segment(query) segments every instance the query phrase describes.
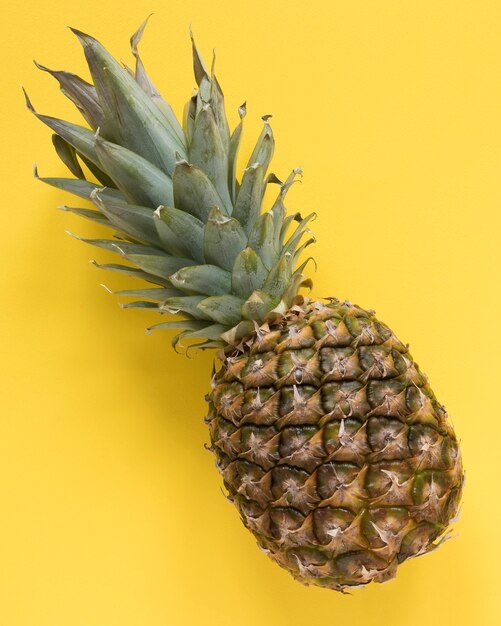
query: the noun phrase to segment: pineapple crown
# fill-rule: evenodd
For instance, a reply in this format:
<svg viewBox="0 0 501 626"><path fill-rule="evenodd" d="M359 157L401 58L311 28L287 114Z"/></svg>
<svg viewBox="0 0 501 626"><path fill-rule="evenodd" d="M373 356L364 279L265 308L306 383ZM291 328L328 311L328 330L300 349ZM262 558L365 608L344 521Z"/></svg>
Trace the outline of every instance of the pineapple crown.
<svg viewBox="0 0 501 626"><path fill-rule="evenodd" d="M266 174L274 151L274 139L267 115L263 117L263 128L239 182L236 175L236 162L247 105L239 106L240 122L230 134L222 91L214 73L214 62L209 73L199 53L191 32L194 71L197 88L185 107L182 126L150 80L138 52L138 47L147 19L130 39L136 70L120 64L97 40L72 28L83 47L93 84L67 71L57 71L35 64L58 81L62 92L77 108L91 129L36 112L25 92L27 107L53 131L53 147L74 178L40 178L35 167L35 176L44 182L92 202L94 209L62 206L65 210L116 230L112 239L78 239L118 254L129 264L94 264L98 267L145 280L155 287L117 291L113 293L136 299L123 306L152 309L178 317L155 325L148 329L173 328L180 331L173 339L174 348L182 338L193 339L197 348L223 347L236 344L262 324L286 313L297 300L299 288L312 285L302 274L309 259L299 264L300 253L315 240L307 226L314 214L303 217L298 213L287 215L283 197L301 171L295 168L283 183L272 173ZM270 210L263 211L263 196L267 184L278 184L279 193ZM83 164L97 182L87 179ZM296 228L287 236L293 222Z"/></svg>

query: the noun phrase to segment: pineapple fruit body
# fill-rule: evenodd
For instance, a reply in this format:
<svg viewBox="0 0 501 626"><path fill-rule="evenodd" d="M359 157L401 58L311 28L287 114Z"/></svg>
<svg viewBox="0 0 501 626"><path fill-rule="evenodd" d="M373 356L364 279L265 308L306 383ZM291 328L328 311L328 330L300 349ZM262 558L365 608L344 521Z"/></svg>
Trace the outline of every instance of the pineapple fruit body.
<svg viewBox="0 0 501 626"><path fill-rule="evenodd" d="M283 199L301 171L296 167L283 182L268 170L274 152L274 137L267 117L241 178L235 172L246 106L239 107L240 123L230 132L221 89L212 69L206 67L193 40L193 64L197 89L186 105L182 124L149 78L137 50L145 24L130 39L136 69L125 68L92 36L73 30L84 49L93 84L71 73L37 66L57 80L63 92L75 105L89 127L37 113L26 95L27 108L53 131L53 147L73 177L40 178L44 182L92 203L94 208L75 206L63 208L113 231L111 237L82 241L120 256L122 262L95 265L149 284L115 292L123 298L132 298L124 308L142 308L177 317L153 326L158 329L178 329L172 345L188 340L190 347L221 350L222 366L212 379L208 419L212 448L230 498L263 551L300 581L339 590L391 578L400 562L430 550L439 544L457 510L461 492L462 472L457 440L441 407L407 349L370 311L331 299L321 303L305 299L298 291L312 282L304 276L303 251L316 240L308 227L315 215L288 214ZM268 210L262 210L267 186L278 188L276 200Z"/></svg>
<svg viewBox="0 0 501 626"><path fill-rule="evenodd" d="M444 411L408 350L374 314L349 303L333 300L297 306L280 324L262 329L255 337L223 356L222 366L214 377L208 417L212 447L231 501L235 504L246 527L254 534L260 547L299 581L339 590L373 581L383 582L393 577L400 562L427 552L437 546L457 512L463 477L458 443Z"/></svg>

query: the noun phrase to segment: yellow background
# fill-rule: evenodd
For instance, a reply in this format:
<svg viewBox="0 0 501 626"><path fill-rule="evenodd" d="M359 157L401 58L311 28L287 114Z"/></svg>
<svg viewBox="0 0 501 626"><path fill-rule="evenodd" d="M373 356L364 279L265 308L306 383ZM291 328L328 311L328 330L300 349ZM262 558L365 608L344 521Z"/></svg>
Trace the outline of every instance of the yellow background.
<svg viewBox="0 0 501 626"><path fill-rule="evenodd" d="M227 1L96 1L78 3L27 1L2 9L2 203L1 216L2 328L0 452L0 625L5 626L289 626L311 624L478 626L500 624L499 367L499 248L501 192L501 3L482 0ZM299 585L261 553L220 491L221 480L202 444L208 440L203 419L212 355L203 353L190 360L171 352L168 332L146 337L143 328L157 319L152 314L121 310L99 283L122 288L129 283L86 264L91 257L110 262L111 256L70 239L63 230L99 237L99 228L53 208L78 201L31 178L32 162L37 160L42 175L65 175L50 144L50 132L26 112L19 87L24 83L39 111L79 120L50 77L33 68L32 57L51 67L86 72L79 44L65 26L72 25L97 36L122 60L130 59L128 38L150 10L155 12L141 47L145 64L178 113L193 87L188 32L190 21L206 58L216 46L218 71L233 125L238 104L247 99L246 139L241 155L248 155L264 114L272 113L277 149L272 169L283 178L293 166L302 165L305 179L290 192L290 208L317 211L315 294L346 298L376 311L410 347L451 415L461 440L468 479L456 538L431 555L403 564L395 581L355 591L351 597Z"/></svg>

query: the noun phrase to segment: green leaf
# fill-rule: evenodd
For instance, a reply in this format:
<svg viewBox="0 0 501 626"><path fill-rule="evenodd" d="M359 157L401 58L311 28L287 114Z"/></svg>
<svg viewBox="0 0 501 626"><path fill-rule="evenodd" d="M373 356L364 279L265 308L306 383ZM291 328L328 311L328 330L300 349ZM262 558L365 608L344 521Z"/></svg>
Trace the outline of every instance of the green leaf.
<svg viewBox="0 0 501 626"><path fill-rule="evenodd" d="M130 42L132 52L136 60L136 64L134 76L136 81L157 107L162 114L170 128L173 136L177 138L179 145L186 149L186 140L181 127L169 104L164 100L148 76L138 51L138 46L143 35L146 26L151 16L151 13L141 25L131 38Z"/></svg>
<svg viewBox="0 0 501 626"><path fill-rule="evenodd" d="M242 312L244 319L253 320L260 322L264 321L269 313L271 311L278 305L279 300L263 290L255 290L244 304L242 308Z"/></svg>
<svg viewBox="0 0 501 626"><path fill-rule="evenodd" d="M222 201L213 184L203 171L197 167L189 164L185 161L179 161L176 166L173 176L173 187L174 203L175 207L192 215L205 223L208 219L210 211L214 206L222 206Z"/></svg>
<svg viewBox="0 0 501 626"><path fill-rule="evenodd" d="M316 262L314 258L310 256L298 267L294 273L295 274L301 274L309 262L312 261L314 264L316 270Z"/></svg>
<svg viewBox="0 0 501 626"><path fill-rule="evenodd" d="M158 255L159 250L146 246L114 239L94 239L81 237L69 231L66 231L68 234L82 242L98 247L123 256L140 255Z"/></svg>
<svg viewBox="0 0 501 626"><path fill-rule="evenodd" d="M55 71L50 69L35 62L38 69L48 73L58 81L60 86L61 91L67 98L73 102L84 118L94 130L103 126L104 118L102 109L94 86L88 83L76 75L63 71Z"/></svg>
<svg viewBox="0 0 501 626"><path fill-rule="evenodd" d="M209 78L208 72L202 57L199 52L194 38L193 33L190 26L190 37L192 45L193 68L196 82L199 87L200 87L204 78L208 80Z"/></svg>
<svg viewBox="0 0 501 626"><path fill-rule="evenodd" d="M134 308L150 309L154 309L158 310L159 306L157 303L145 301L135 301L133 302L126 303L124 304L120 304L121 308L125 309Z"/></svg>
<svg viewBox="0 0 501 626"><path fill-rule="evenodd" d="M189 149L189 161L204 171L213 184L222 202L221 210L229 216L232 211L232 204L228 189L228 154L222 143L218 128L215 121L213 111L207 103L198 113L194 123L193 135Z"/></svg>
<svg viewBox="0 0 501 626"><path fill-rule="evenodd" d="M174 168L176 151L185 156L185 151L162 114L148 96L129 74L105 49L97 40L79 31L72 29L82 44L105 117L105 126L102 130L104 136L118 142L170 174Z"/></svg>
<svg viewBox="0 0 501 626"><path fill-rule="evenodd" d="M98 157L103 167L116 183L119 189L133 202L143 206L151 206L155 208L161 205L172 205L173 199L172 180L159 169L137 154L126 148L104 140L98 136L95 144Z"/></svg>
<svg viewBox="0 0 501 626"><path fill-rule="evenodd" d="M113 227L114 225L109 221L107 217L100 212L84 208L71 207L64 205L57 207L66 212L70 212L83 218L88 219L104 226Z"/></svg>
<svg viewBox="0 0 501 626"><path fill-rule="evenodd" d="M205 261L203 249L204 226L202 222L188 213L182 211L174 208L161 206L154 213L154 223L163 246L170 254L183 257L191 258L200 263Z"/></svg>
<svg viewBox="0 0 501 626"><path fill-rule="evenodd" d="M245 301L233 295L225 295L221 296L213 296L202 300L198 305L198 309L216 322L227 325L236 325L242 318L242 307Z"/></svg>
<svg viewBox="0 0 501 626"><path fill-rule="evenodd" d="M204 250L205 258L208 263L212 263L225 269L231 271L236 257L247 245L247 237L238 221L231 217L228 217L221 212L217 206L211 212L207 223L204 230Z"/></svg>
<svg viewBox="0 0 501 626"><path fill-rule="evenodd" d="M91 200L114 226L133 238L161 248L161 241L158 235L153 216L153 210L145 207L130 204L125 201L121 202L112 200L103 200L103 191L97 190L91 194Z"/></svg>
<svg viewBox="0 0 501 626"><path fill-rule="evenodd" d="M300 223L303 219L299 212L288 215L281 220L279 224L278 243L278 248L281 249L285 246L285 240L288 230L290 226L293 221ZM276 230L275 232L275 238L277 235ZM276 222L274 218L274 225Z"/></svg>
<svg viewBox="0 0 501 626"><path fill-rule="evenodd" d="M228 154L230 145L230 132L224 104L224 97L220 86L214 73L215 57L215 52L214 54L211 72L210 85L211 89L210 94L210 103L214 113L215 122L216 122L224 149Z"/></svg>
<svg viewBox="0 0 501 626"><path fill-rule="evenodd" d="M231 135L229 147L228 166L228 185L232 202L234 206L237 198L239 185L236 176L236 171L237 159L243 128L243 119L246 114L246 103L244 102L238 109L240 120L239 124L236 127Z"/></svg>
<svg viewBox="0 0 501 626"><path fill-rule="evenodd" d="M195 338L204 338L212 340L216 340L220 339L222 333L228 330L228 326L224 326L220 324L210 324L208 325L205 323L204 327L200 329L185 333L184 337L192 339Z"/></svg>
<svg viewBox="0 0 501 626"><path fill-rule="evenodd" d="M267 276L267 272L260 258L254 250L250 248L246 248L237 255L232 271L232 292L245 299L249 297L252 292L262 287Z"/></svg>
<svg viewBox="0 0 501 626"><path fill-rule="evenodd" d="M85 179L85 176L78 161L75 148L74 147L57 134L52 134L52 142L57 153L61 160L68 168L73 175L80 179Z"/></svg>
<svg viewBox="0 0 501 626"><path fill-rule="evenodd" d="M299 175L302 176L302 170L299 168L294 168L284 183L281 183L280 192L270 211L273 216L276 248L282 248L283 240L287 227L285 227L285 231L283 231L283 224L286 219L286 209L284 203L284 199L288 191L294 182L298 182L296 177Z"/></svg>
<svg viewBox="0 0 501 626"><path fill-rule="evenodd" d="M144 271L152 275L161 277L170 280L171 275L183 268L193 264L193 261L189 259L179 258L167 255L159 254L129 254L124 251L122 256ZM121 246L117 244L117 248L120 250Z"/></svg>
<svg viewBox="0 0 501 626"><path fill-rule="evenodd" d="M293 254L293 258L291 266L293 267L298 260L305 248L311 245L316 242L316 239L313 237L304 242L300 247L295 250Z"/></svg>
<svg viewBox="0 0 501 626"><path fill-rule="evenodd" d="M301 287L309 287L311 290L312 284L311 279L307 279L300 273L296 272L293 275L286 290L282 295L282 300L288 308L292 305L292 302Z"/></svg>
<svg viewBox="0 0 501 626"><path fill-rule="evenodd" d="M173 321L159 323L149 327L146 331L151 332L152 330L169 329L184 329L196 331L204 328L211 325L205 321L193 320L179 320Z"/></svg>
<svg viewBox="0 0 501 626"><path fill-rule="evenodd" d="M264 126L249 160L247 167L249 167L257 163L261 164L263 171L263 175L265 174L273 155L274 149L274 140L272 131L268 121L269 116L263 116Z"/></svg>
<svg viewBox="0 0 501 626"><path fill-rule="evenodd" d="M90 182L78 179L42 177L41 178L35 165L34 172L34 176L40 181L62 190L68 192L85 199L90 199L91 193L96 189L98 189L102 198L106 200L119 201L125 202L125 197L118 191L110 189L106 189Z"/></svg>
<svg viewBox="0 0 501 626"><path fill-rule="evenodd" d="M172 346L177 352L177 346L183 338L189 339L210 337L211 339L194 344L192 344L186 348L186 355L190 349L202 349L218 347L222 347L225 345L221 338L221 333L226 331L228 328L223 326L214 324L215 325L206 324L202 329L194 331L187 330L180 333L172 340Z"/></svg>
<svg viewBox="0 0 501 626"><path fill-rule="evenodd" d="M244 320L239 323L221 334L221 338L229 345L236 345L238 341L255 333L256 326L254 321Z"/></svg>
<svg viewBox="0 0 501 626"><path fill-rule="evenodd" d="M173 286L185 291L189 291L209 295L224 295L231 292L231 274L218 266L210 265L197 265L199 266L184 267L175 273L170 279Z"/></svg>
<svg viewBox="0 0 501 626"><path fill-rule="evenodd" d="M194 94L186 104L184 108L183 115L183 129L188 141L188 144L190 144L192 140L195 120L196 115L197 101L197 97L196 92Z"/></svg>
<svg viewBox="0 0 501 626"><path fill-rule="evenodd" d="M266 292L276 299L280 299L287 287L292 276L291 266L290 268L291 254L284 254L277 262L271 270L264 284L263 289Z"/></svg>
<svg viewBox="0 0 501 626"><path fill-rule="evenodd" d="M248 246L255 250L259 255L266 269L270 270L277 257L275 250L274 241L273 219L271 213L264 213L259 218L255 224L250 234Z"/></svg>
<svg viewBox="0 0 501 626"><path fill-rule="evenodd" d="M79 152L95 163L99 163L95 148L95 133L85 128L60 119L40 114L36 112L25 90L23 89L27 108L41 121L54 131L58 135L64 139L70 144Z"/></svg>
<svg viewBox="0 0 501 626"><path fill-rule="evenodd" d="M132 267L118 264L100 264L92 260L92 264L99 269L101 269L118 273L132 277L141 279L152 283L169 287L171 286L169 280Z"/></svg>
<svg viewBox="0 0 501 626"><path fill-rule="evenodd" d="M168 298L163 303L161 308L162 312L168 312L172 314L185 313L197 319L212 320L209 316L205 315L202 311L197 308L198 304L206 298L202 295L194 296L190 296L180 295L182 296Z"/></svg>
<svg viewBox="0 0 501 626"><path fill-rule="evenodd" d="M101 184L106 187L116 189L117 187L114 181L104 172L95 164L80 153L77 153L79 157L88 168L90 171Z"/></svg>
<svg viewBox="0 0 501 626"><path fill-rule="evenodd" d="M175 289L163 288L148 288L146 289L139 289L123 290L113 291L109 290L112 294L124 297L135 297L155 300L162 303L169 298L180 295L182 293Z"/></svg>
<svg viewBox="0 0 501 626"><path fill-rule="evenodd" d="M282 253L287 252L294 253L295 250L302 238L305 233L313 234L306 227L311 220L316 218L316 213L311 213L298 224L296 229L292 236L288 239L286 244L283 246Z"/></svg>
<svg viewBox="0 0 501 626"><path fill-rule="evenodd" d="M256 163L245 170L235 206L232 216L239 221L246 233L249 233L259 217L261 210L262 201L264 192L264 182L263 169L261 165Z"/></svg>

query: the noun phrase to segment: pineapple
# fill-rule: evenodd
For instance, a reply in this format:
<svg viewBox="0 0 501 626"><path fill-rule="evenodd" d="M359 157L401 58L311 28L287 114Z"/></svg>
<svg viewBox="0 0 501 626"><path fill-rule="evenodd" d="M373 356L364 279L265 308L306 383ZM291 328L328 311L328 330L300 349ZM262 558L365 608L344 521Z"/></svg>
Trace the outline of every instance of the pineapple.
<svg viewBox="0 0 501 626"><path fill-rule="evenodd" d="M303 274L307 261L300 261L301 253L315 241L308 226L314 215L287 214L283 199L301 170L295 169L283 183L268 170L275 144L268 116L240 181L236 175L236 160L246 108L239 107L240 122L230 134L221 89L212 69L208 71L192 38L196 90L185 107L183 125L149 79L137 50L146 21L130 39L136 70L120 65L95 38L73 29L83 47L93 85L71 73L39 67L57 79L63 92L77 107L90 128L37 113L26 95L27 107L53 131L53 145L74 178L39 178L44 182L92 202L94 208L64 208L115 231L112 238L82 240L118 254L126 263L97 265L148 282L150 286L116 292L133 300L125 306L151 309L176 316L151 328L178 329L173 346L184 340L201 349L216 349L220 367L213 373L207 415L212 450L230 500L262 550L300 582L340 590L392 579L403 560L432 551L448 536L448 527L457 513L464 479L458 442L445 413L406 346L369 310L332 298L315 300L298 292L312 283ZM268 183L278 185L278 196L270 210L263 211L263 194Z"/></svg>

